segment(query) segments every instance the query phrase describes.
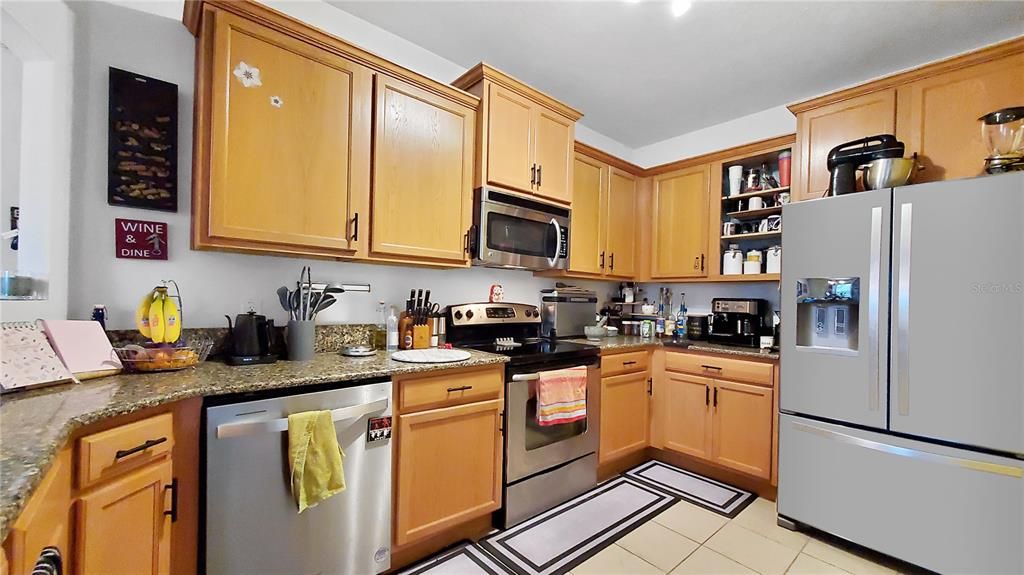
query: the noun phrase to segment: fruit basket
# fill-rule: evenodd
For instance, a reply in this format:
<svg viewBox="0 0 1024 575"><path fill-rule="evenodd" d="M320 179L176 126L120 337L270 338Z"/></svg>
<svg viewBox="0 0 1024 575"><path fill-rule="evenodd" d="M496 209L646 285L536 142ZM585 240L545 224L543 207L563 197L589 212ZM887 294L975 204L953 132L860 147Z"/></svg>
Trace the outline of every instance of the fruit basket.
<svg viewBox="0 0 1024 575"><path fill-rule="evenodd" d="M138 345L128 345L114 350L118 358L128 372L143 373L180 370L192 367L205 360L213 347L213 341L209 340L190 341L187 345L153 345L146 347Z"/></svg>

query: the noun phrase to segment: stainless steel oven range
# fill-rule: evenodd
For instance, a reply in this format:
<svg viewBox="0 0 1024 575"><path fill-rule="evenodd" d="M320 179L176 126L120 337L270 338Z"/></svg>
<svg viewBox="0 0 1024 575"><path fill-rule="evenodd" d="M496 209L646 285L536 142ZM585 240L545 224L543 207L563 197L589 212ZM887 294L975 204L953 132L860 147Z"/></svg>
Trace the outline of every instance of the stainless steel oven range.
<svg viewBox="0 0 1024 575"><path fill-rule="evenodd" d="M504 429L505 435L503 507L495 519L499 527L508 527L532 517L593 487L597 481L597 457L600 404L599 349L593 346L540 338L540 311L536 305L510 303L476 303L451 306L446 313L448 341L455 345L509 356L510 362L506 364ZM559 425L542 426L537 423L536 383L542 372L579 366L587 367L587 419Z"/></svg>
<svg viewBox="0 0 1024 575"><path fill-rule="evenodd" d="M468 235L475 264L494 267L537 270L567 269L570 210L566 207L519 196L496 189L484 187L475 191L474 226Z"/></svg>

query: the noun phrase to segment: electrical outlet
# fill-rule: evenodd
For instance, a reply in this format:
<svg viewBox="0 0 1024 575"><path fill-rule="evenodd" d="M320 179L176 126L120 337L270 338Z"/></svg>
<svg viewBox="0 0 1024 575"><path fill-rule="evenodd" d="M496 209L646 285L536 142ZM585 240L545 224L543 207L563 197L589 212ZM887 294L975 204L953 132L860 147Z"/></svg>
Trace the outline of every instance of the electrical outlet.
<svg viewBox="0 0 1024 575"><path fill-rule="evenodd" d="M261 313L261 301L257 298L249 298L244 300L240 310L241 313L246 313L253 312L259 314Z"/></svg>

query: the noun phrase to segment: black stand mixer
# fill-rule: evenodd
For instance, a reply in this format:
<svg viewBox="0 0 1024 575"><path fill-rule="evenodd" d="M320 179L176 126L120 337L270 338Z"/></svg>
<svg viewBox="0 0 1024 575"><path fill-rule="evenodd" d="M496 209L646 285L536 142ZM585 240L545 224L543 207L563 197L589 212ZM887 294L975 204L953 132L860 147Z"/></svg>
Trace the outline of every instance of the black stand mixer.
<svg viewBox="0 0 1024 575"><path fill-rule="evenodd" d="M827 157L827 167L831 174L828 195L834 196L856 192L856 174L859 167L878 159L891 158L902 158L905 150L904 143L898 141L894 135L888 134L882 134L863 138L841 144L830 150Z"/></svg>

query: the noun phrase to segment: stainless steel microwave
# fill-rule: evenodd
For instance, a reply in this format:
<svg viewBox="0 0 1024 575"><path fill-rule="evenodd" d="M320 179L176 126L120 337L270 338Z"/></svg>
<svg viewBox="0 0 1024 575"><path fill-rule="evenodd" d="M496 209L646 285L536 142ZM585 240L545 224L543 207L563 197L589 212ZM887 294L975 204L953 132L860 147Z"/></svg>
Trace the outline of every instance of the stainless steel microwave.
<svg viewBox="0 0 1024 575"><path fill-rule="evenodd" d="M474 264L483 266L535 270L566 269L568 264L569 227L570 213L569 208L515 195L496 189L484 187L476 190L473 241Z"/></svg>

